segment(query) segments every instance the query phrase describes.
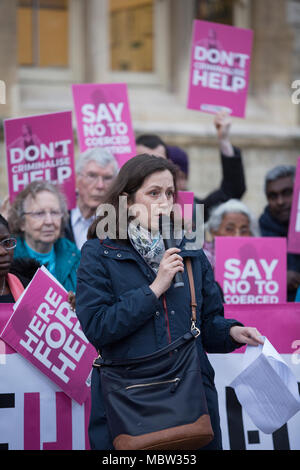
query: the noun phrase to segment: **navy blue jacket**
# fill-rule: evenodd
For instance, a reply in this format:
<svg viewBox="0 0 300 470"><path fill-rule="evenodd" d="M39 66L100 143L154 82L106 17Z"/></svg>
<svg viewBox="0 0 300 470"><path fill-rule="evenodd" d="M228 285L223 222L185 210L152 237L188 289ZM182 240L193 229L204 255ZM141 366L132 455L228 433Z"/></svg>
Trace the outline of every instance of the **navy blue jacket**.
<svg viewBox="0 0 300 470"><path fill-rule="evenodd" d="M85 243L82 249L81 261L77 274L76 311L85 335L105 359L131 358L151 353L161 348L190 330L191 324L190 293L187 272L183 272L185 287L176 289L172 286L158 300L149 286L157 275L131 245L108 239L103 241L96 238ZM241 325L237 321L225 319L223 315L223 306L219 290L215 282L210 264L202 250L185 250L183 240L181 255L190 257L192 261L197 303L197 325L202 332L197 341L209 411L216 437L210 447L220 448L221 444L217 396L214 384L214 372L205 353L228 353L240 346L231 339L229 331L233 325ZM92 406L89 432L92 449L113 449L106 425L98 371L94 368L92 376Z"/></svg>

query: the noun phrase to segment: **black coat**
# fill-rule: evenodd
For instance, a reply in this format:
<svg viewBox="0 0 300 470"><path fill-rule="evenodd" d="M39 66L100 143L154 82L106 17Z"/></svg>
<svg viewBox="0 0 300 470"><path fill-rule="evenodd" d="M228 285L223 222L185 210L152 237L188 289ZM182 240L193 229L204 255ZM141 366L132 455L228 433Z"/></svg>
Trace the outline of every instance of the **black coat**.
<svg viewBox="0 0 300 470"><path fill-rule="evenodd" d="M131 358L148 354L160 349L187 332L190 328L190 293L186 269L183 275L185 287L176 289L172 286L158 300L149 286L157 276L131 245L108 239L101 242L98 238L86 242L83 247L80 266L77 272L76 311L85 335L97 350L101 350L102 357L109 359ZM223 306L219 290L215 282L210 264L202 250L185 250L182 244L181 255L192 259L197 305L197 325L201 331L200 337L196 340L200 359L206 396L215 437L208 448L221 448L221 440L217 394L214 383L214 372L206 353L228 353L241 346L234 342L228 333L232 326L241 324L233 320L224 319ZM92 407L89 432L92 449L113 449L106 422L98 369L94 369L92 375Z"/></svg>
<svg viewBox="0 0 300 470"><path fill-rule="evenodd" d="M220 187L212 192L204 198L202 199L195 197L194 200L194 204L204 204L204 222L208 220L210 211L212 208L230 199L240 199L245 192L246 188L245 178L243 164L240 148L234 147L234 156L230 157L226 156L221 153L222 178ZM195 206L194 208L194 220L195 218Z"/></svg>

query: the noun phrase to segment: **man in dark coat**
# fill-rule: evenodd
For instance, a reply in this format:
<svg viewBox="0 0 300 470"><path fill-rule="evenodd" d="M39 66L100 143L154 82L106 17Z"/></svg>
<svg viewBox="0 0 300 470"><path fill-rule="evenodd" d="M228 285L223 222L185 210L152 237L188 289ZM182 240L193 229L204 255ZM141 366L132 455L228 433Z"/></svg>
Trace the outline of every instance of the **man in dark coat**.
<svg viewBox="0 0 300 470"><path fill-rule="evenodd" d="M266 175L265 180L265 192L268 204L259 219L260 232L262 236L277 237L287 237L292 204L295 172L295 166L282 166L271 169ZM287 258L287 297L288 301L294 301L297 289L300 284L300 255L288 253Z"/></svg>
<svg viewBox="0 0 300 470"><path fill-rule="evenodd" d="M194 221L196 216L196 204L204 204L204 222L208 220L210 210L215 206L225 202L230 199L240 199L245 192L246 188L245 178L242 157L240 149L231 144L229 136L231 124L231 119L224 111L216 115L214 119L214 123L217 133L221 159L222 178L220 186L203 198L194 197L194 213L193 215ZM137 153L149 153L149 149L154 155L170 159L178 168L178 175L176 180L177 190L186 191L188 182L189 172L189 165L188 156L184 150L176 146L169 146L164 143L161 138L156 135L147 134L143 134L136 139Z"/></svg>

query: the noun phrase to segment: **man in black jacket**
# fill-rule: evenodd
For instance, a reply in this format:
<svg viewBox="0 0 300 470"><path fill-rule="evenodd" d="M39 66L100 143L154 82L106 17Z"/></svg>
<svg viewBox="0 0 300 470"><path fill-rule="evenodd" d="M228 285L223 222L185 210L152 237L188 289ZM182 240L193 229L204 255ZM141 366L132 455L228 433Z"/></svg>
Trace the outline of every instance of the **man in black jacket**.
<svg viewBox="0 0 300 470"><path fill-rule="evenodd" d="M219 204L233 198L240 199L243 195L246 189L245 178L241 153L240 149L231 145L229 135L231 124L231 120L228 114L224 112L219 112L214 119L214 124L216 128L218 139L221 158L222 174L222 180L219 188L213 191L202 199L194 197L194 210L197 204L204 204L204 221L208 219L210 209ZM145 134L140 136L136 139L137 153L151 153L162 157L171 159L178 167L177 190L187 190L187 186L189 166L188 157L186 153L178 147L168 146L156 135ZM195 209L194 211L194 220L195 218Z"/></svg>
<svg viewBox="0 0 300 470"><path fill-rule="evenodd" d="M265 192L268 204L259 219L260 232L262 236L277 237L287 237L292 204L295 173L295 167L282 165L272 169L265 175ZM297 289L300 284L300 255L288 253L287 258L287 297L288 301L294 301Z"/></svg>

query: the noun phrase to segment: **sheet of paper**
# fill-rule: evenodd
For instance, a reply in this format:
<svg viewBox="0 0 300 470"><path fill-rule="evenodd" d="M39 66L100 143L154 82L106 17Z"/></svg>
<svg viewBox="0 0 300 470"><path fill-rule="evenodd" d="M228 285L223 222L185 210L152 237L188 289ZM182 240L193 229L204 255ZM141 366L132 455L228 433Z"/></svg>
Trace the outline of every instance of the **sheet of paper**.
<svg viewBox="0 0 300 470"><path fill-rule="evenodd" d="M300 403L297 380L296 379L287 365L266 337L263 344L256 347L248 345L244 355L243 370L233 381L230 386L234 388L238 399L242 406L253 422L261 431L267 434L271 433L278 429L300 410Z"/></svg>

